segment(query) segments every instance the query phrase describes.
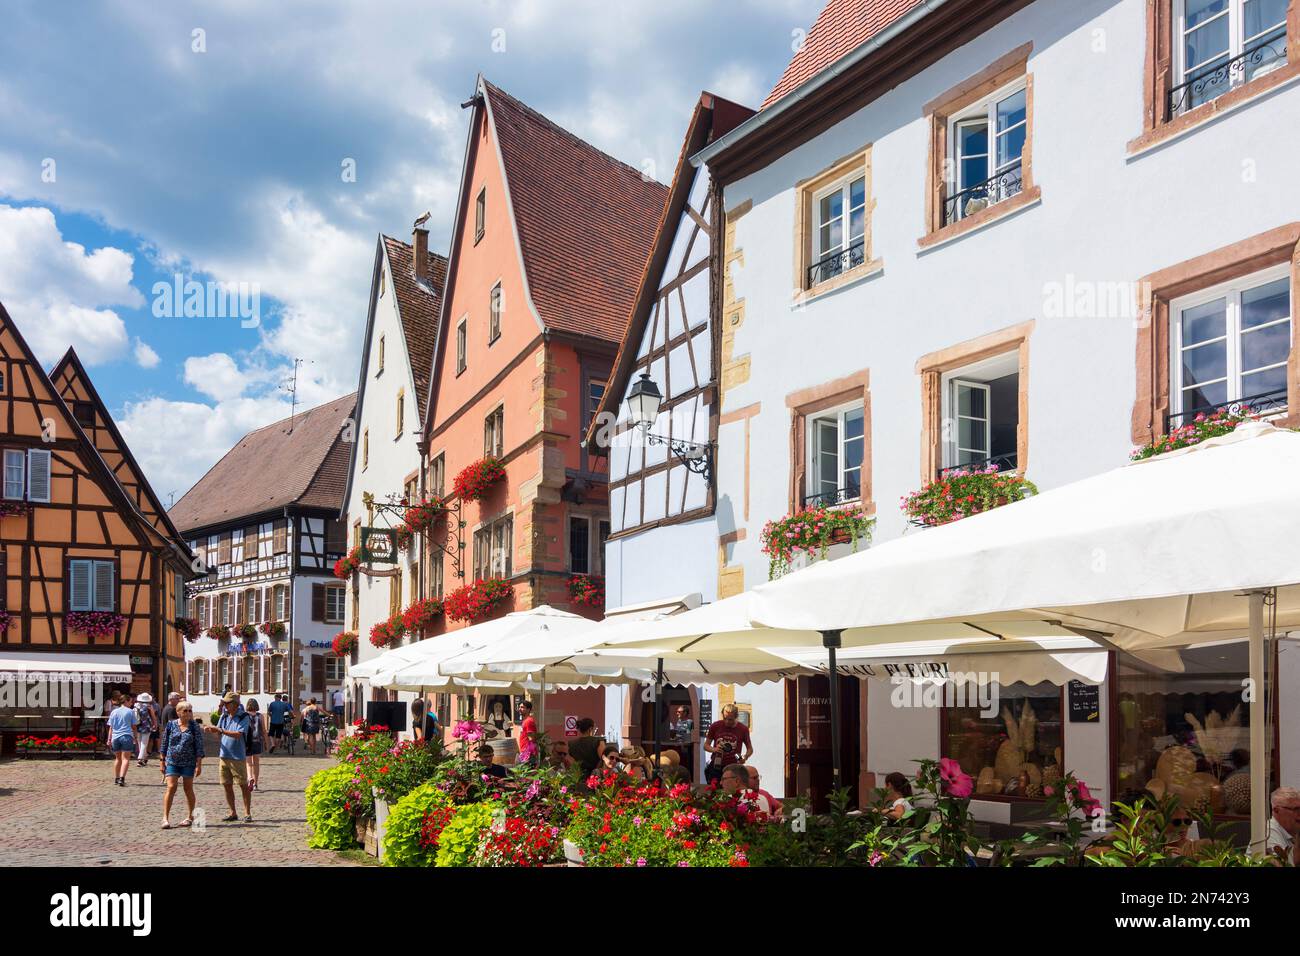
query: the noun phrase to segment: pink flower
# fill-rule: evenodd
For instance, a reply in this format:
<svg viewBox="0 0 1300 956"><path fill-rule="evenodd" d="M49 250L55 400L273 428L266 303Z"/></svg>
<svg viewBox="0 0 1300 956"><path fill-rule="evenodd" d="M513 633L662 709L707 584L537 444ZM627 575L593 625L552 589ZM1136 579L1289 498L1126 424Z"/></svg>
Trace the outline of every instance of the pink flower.
<svg viewBox="0 0 1300 956"><path fill-rule="evenodd" d="M939 763L939 769L945 792L950 796L960 799L968 797L972 794L974 788L972 778L964 772L956 760L949 758L940 758Z"/></svg>

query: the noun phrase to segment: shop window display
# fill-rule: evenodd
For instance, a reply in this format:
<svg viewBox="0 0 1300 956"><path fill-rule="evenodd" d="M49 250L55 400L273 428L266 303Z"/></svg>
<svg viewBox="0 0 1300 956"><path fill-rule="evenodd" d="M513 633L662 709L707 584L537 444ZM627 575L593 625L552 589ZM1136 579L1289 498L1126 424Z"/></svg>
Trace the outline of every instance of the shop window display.
<svg viewBox="0 0 1300 956"><path fill-rule="evenodd" d="M1033 685L1017 683L1002 687L997 698L998 712L991 716L972 699L973 706L948 706L944 708L943 756L956 759L964 771L976 781L976 795L992 796L997 795L1036 799L1043 798L1043 786L1061 778L1063 763L1062 689L1048 681Z"/></svg>
<svg viewBox="0 0 1300 956"><path fill-rule="evenodd" d="M1243 696L1248 676L1248 647L1245 640L1176 650L1182 670L1172 669L1173 660L1160 660L1161 666L1127 655L1119 656L1117 720L1119 724L1118 791L1145 790L1158 796L1175 795L1190 809L1211 810L1217 815L1248 816L1250 811L1250 786L1249 705Z"/></svg>

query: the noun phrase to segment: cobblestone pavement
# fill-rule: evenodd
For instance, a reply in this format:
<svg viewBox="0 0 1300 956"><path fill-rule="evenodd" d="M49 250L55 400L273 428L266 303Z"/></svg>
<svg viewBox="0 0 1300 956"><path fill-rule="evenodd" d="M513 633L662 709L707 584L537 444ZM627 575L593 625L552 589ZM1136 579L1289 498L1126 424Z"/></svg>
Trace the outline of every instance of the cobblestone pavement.
<svg viewBox="0 0 1300 956"><path fill-rule="evenodd" d="M112 784L112 762L107 759L7 759L0 762L0 866L223 865L351 865L333 852L307 849L304 792L309 777L335 759L299 753L294 756L262 756L260 790L253 794L253 824L219 822L228 813L215 757L205 760L202 775L195 780L196 809L204 812L205 827L161 830L163 788L156 758L145 769L132 764L125 789ZM184 792L178 787L171 818L174 824L186 818ZM242 821L243 808L236 793Z"/></svg>

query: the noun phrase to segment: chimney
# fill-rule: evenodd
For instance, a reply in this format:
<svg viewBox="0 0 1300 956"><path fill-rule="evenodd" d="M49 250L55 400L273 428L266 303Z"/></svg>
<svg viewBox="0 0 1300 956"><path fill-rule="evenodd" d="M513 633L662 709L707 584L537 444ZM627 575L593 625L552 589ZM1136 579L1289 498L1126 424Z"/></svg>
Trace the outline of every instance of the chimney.
<svg viewBox="0 0 1300 956"><path fill-rule="evenodd" d="M430 273L428 261L428 231L426 224L431 214L427 212L415 221L413 229L413 268L416 279L426 282L430 281Z"/></svg>

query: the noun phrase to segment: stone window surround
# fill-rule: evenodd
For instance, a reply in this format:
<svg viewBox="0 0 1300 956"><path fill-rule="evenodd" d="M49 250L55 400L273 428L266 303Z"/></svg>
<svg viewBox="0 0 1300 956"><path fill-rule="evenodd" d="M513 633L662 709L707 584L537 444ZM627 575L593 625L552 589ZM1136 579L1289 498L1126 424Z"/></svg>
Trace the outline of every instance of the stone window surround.
<svg viewBox="0 0 1300 956"><path fill-rule="evenodd" d="M862 369L847 376L793 392L786 396L785 403L790 412L790 449L789 512L794 513L802 508L807 481L807 437L806 423L809 416L860 400L863 406L863 461L861 475L861 493L858 503L864 513L871 515L876 512L872 491L872 425L869 369Z"/></svg>
<svg viewBox="0 0 1300 956"><path fill-rule="evenodd" d="M1028 465L1028 387L1029 341L1034 328L1033 319L922 356L916 363L916 371L921 379L921 475L923 483L934 479L942 465L944 432L943 419L942 381L944 374L979 361L1014 351L1018 353L1018 387L1019 397L1017 435L1017 474L1024 476Z"/></svg>
<svg viewBox="0 0 1300 956"><path fill-rule="evenodd" d="M1300 0L1290 0L1287 13L1288 64L1227 92L1172 119L1166 119L1166 101L1174 80L1173 22L1174 0L1147 0L1145 56L1142 78L1143 88L1143 132L1128 143L1128 154L1132 156L1202 125L1279 87L1300 79L1300 58L1294 53L1300 40Z"/></svg>
<svg viewBox="0 0 1300 956"><path fill-rule="evenodd" d="M1170 303L1183 296L1284 263L1291 262L1292 348L1288 364L1288 412L1277 424L1289 427L1300 427L1300 361L1295 346L1295 304L1300 298L1300 222L1293 222L1149 274L1138 281L1140 318L1136 351L1136 392L1131 425L1131 439L1136 445L1145 445L1165 432L1166 416L1170 409Z"/></svg>
<svg viewBox="0 0 1300 956"><path fill-rule="evenodd" d="M925 249L993 223L1041 200L1041 189L1033 182L1032 153L1034 119L1033 100L1033 74L1028 71L1028 60L1034 44L1027 42L999 58L979 72L927 103L922 112L929 130L929 158L926 174L925 235L918 240L918 247ZM1022 157L1022 188L1018 194L947 225L942 224L942 213L947 196L948 126L951 117L1020 77L1024 77L1026 86L1026 137Z"/></svg>
<svg viewBox="0 0 1300 956"><path fill-rule="evenodd" d="M872 257L872 222L876 202L872 188L871 143L834 162L825 170L796 184L796 205L794 231L795 260L793 282L794 304L797 305L883 270L883 261ZM862 264L845 270L839 275L810 287L808 283L808 270L814 264L815 214L813 203L815 195L838 181L847 180L859 171L865 177L864 190L865 197L863 246L864 260Z"/></svg>

